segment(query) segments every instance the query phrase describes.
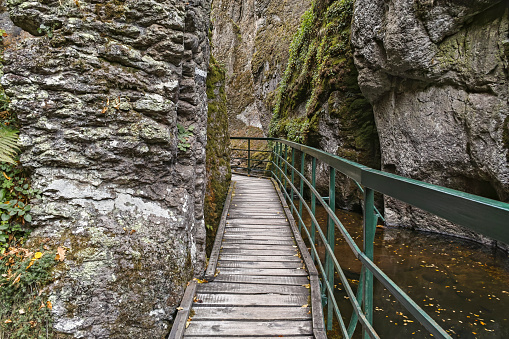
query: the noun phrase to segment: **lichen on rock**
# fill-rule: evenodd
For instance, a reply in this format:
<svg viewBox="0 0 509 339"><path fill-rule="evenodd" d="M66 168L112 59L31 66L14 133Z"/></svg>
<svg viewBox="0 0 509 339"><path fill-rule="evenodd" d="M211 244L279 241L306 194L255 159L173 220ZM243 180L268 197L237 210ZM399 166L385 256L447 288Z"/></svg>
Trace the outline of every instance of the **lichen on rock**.
<svg viewBox="0 0 509 339"><path fill-rule="evenodd" d="M210 1L203 0L186 3L178 1L129 0L87 1L53 0L41 2L10 0L6 2L12 22L35 36L18 43L6 52L3 84L11 99L11 107L21 121L22 164L31 171L33 186L42 191L42 200L34 203L31 243L49 238L49 243L69 247L66 263L55 271L56 280L48 289L53 303L54 328L57 332L80 338L154 338L166 335L186 282L204 269L205 247L204 197L207 102L205 83L209 56L208 33ZM195 131L189 139L190 148L184 152L178 150L177 123Z"/></svg>

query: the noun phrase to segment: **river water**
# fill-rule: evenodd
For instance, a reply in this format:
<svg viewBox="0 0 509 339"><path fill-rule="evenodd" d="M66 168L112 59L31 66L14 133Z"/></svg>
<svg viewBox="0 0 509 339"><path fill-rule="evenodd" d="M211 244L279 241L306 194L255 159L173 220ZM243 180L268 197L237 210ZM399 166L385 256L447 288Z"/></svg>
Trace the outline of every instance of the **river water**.
<svg viewBox="0 0 509 339"><path fill-rule="evenodd" d="M387 228L377 227L375 242L375 263L439 324L454 338L509 338L509 262L507 254L476 243L453 237L398 228ZM374 294L374 327L381 338L428 338L432 337L429 333L409 312L405 310L393 296L375 279ZM340 233L336 228L336 240L335 253L354 291L356 291L361 265ZM354 213L338 210L336 213L360 248L362 248L362 216ZM340 280L336 276L335 285L335 295L347 326L350 319L352 308ZM317 208L317 218L325 234L326 216L324 208ZM328 333L328 338L340 338L338 326L334 324L335 330ZM305 224L310 226L310 218L304 215ZM362 337L359 324L355 337ZM324 247L317 241L323 259Z"/></svg>

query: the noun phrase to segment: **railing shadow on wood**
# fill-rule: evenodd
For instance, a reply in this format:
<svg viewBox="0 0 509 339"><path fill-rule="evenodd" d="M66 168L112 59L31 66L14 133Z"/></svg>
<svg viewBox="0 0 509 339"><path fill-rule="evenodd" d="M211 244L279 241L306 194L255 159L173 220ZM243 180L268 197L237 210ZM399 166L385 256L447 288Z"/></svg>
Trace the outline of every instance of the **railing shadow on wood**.
<svg viewBox="0 0 509 339"><path fill-rule="evenodd" d="M324 290L327 294L327 329L331 330L334 315L339 324L343 337L352 338L358 323L362 325L363 338L380 338L373 327L373 285L375 277L435 338L451 338L449 334L439 325L420 307L392 280L374 264L374 242L377 219L382 216L374 206L374 195L375 191L407 203L496 240L509 244L509 204L430 184L373 169L308 146L281 139L275 138L230 137L236 141L247 141L247 148L233 148L239 156L232 156L232 160L238 163L231 167L249 174L254 173L272 177L279 185L289 205L296 216L300 229L307 237L311 253L321 275L321 279ZM364 205L363 214L363 250L360 249L335 214L335 180L337 170L356 182L363 193ZM356 295L353 291L334 252L336 229L341 233L357 259L362 263L362 267ZM334 272L336 272L344 286L353 310L350 322L347 327L343 319L333 292L334 284ZM329 167L329 197L322 197L316 189L316 176L317 160ZM326 235L321 229L315 215L317 201L322 205L328 216ZM316 233L324 244L325 250L325 260L322 264L316 245ZM310 157L311 163L310 179L306 178L306 157ZM263 149L251 149L252 143L267 142L267 147ZM304 209L311 219L311 225L306 226L302 218ZM305 191L310 195L310 204L304 199ZM253 160L252 154L266 154ZM298 197L298 207L293 201ZM300 158L300 165L295 162Z"/></svg>

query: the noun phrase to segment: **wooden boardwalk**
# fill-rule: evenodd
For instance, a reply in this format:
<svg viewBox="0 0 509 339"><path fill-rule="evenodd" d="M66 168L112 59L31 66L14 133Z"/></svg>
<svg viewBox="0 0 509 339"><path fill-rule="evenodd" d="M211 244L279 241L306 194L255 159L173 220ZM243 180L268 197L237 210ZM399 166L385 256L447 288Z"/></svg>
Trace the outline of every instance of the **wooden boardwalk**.
<svg viewBox="0 0 509 339"><path fill-rule="evenodd" d="M323 319L316 270L286 206L282 205L280 197L282 193L277 191L270 179L233 175L232 184L205 277L206 283L196 279L188 287L169 338L280 338L325 338L323 327Z"/></svg>

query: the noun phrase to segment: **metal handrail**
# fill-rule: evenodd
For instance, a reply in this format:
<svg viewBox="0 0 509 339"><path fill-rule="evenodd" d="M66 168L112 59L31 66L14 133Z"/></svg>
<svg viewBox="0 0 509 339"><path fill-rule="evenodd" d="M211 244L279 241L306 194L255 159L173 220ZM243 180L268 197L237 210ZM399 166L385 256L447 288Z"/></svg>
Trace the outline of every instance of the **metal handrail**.
<svg viewBox="0 0 509 339"><path fill-rule="evenodd" d="M351 337L358 322L362 325L365 338L379 338L372 326L373 315L373 276L377 278L430 333L439 338L450 338L446 331L442 328L387 276L373 263L373 245L377 218L382 216L374 206L374 191L379 192L405 202L504 243L509 243L509 204L430 184L373 169L308 146L277 138L232 137L229 139L248 140L247 159L247 173L252 173L250 153L261 150L250 150L251 140L262 140L271 142L272 150L270 159L262 161L270 166L264 170L276 180L298 218L299 228L304 230L310 242L312 257L316 260L328 297L327 328L332 329L332 317L335 313L344 337ZM364 195L364 244L362 252L335 214L335 174L337 170L355 181ZM340 231L356 257L363 264L356 296L351 288L334 253L334 232L336 228ZM333 294L334 270L338 273L354 310L349 326L345 326L339 309ZM322 197L316 189L316 163L317 159L329 166L329 199ZM328 216L327 236L323 234L315 217L315 204L316 200L323 206ZM316 231L325 245L325 266L320 262L315 243ZM305 156L310 156L312 161L311 182L305 176ZM302 219L303 206L311 218L311 230L307 229ZM311 194L311 208L304 198L304 183ZM300 152L301 158L300 170L295 165L296 151ZM299 207L295 206L294 199L296 195L299 199ZM297 175L300 188L294 183Z"/></svg>

